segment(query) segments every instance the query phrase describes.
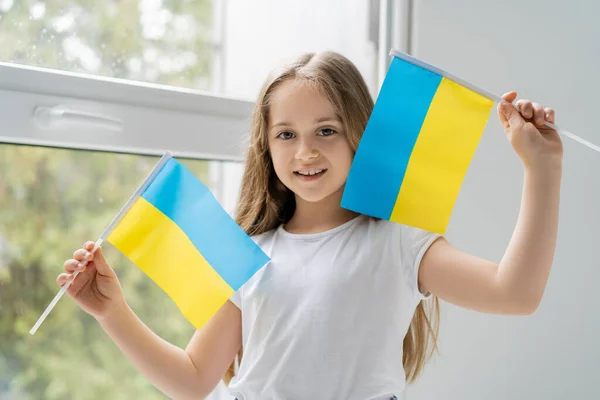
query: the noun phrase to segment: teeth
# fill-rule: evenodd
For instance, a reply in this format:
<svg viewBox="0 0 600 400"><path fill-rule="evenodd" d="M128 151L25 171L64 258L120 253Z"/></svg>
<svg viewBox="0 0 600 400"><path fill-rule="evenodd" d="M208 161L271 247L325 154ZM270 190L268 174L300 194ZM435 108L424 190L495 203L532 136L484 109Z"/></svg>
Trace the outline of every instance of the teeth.
<svg viewBox="0 0 600 400"><path fill-rule="evenodd" d="M319 173L323 172L323 170L313 170L311 171L297 171L298 174L306 176L310 176L315 175Z"/></svg>

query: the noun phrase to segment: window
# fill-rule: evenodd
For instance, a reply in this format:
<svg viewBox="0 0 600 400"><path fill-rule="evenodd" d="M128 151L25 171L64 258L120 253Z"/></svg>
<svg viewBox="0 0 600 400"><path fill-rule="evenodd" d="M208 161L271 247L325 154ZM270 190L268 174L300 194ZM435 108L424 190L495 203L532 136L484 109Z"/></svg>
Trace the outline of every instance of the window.
<svg viewBox="0 0 600 400"><path fill-rule="evenodd" d="M159 399L165 398L149 385L127 362L95 322L66 297L55 308L36 334L29 337L28 330L57 291L54 280L64 260L86 240L95 240L156 163L158 157L12 145L0 145L0 253L0 333L2 337L0 367L0 393L8 393L9 398L55 399L60 398L130 399L134 398ZM173 343L185 347L194 329L181 315L170 299L137 268L111 246L104 246L106 255L124 287L128 302L136 312L155 332ZM201 160L184 160L185 165L210 187L209 162Z"/></svg>
<svg viewBox="0 0 600 400"><path fill-rule="evenodd" d="M66 297L59 302L34 337L27 333L57 291L55 276L62 271L62 264L83 241L96 239L166 149L173 151L212 191L227 211L233 215L243 167L243 146L254 99L269 69L306 51L335 50L355 61L374 93L378 86L382 50L372 35L380 29L379 2L337 0L324 3L317 1L167 0L112 1L70 0L36 1L0 0L0 338L0 398L50 399L160 399L165 398L132 367L95 322ZM123 286L129 304L151 329L173 343L185 348L193 329L167 296L142 272L107 243L103 247ZM222 387L213 394L213 399L229 399Z"/></svg>
<svg viewBox="0 0 600 400"><path fill-rule="evenodd" d="M216 45L213 40L212 30L213 26L212 4L210 0L185 1L179 0L102 1L76 0L30 1L0 0L0 60L15 63L118 78L138 80L207 90L211 90L212 62Z"/></svg>

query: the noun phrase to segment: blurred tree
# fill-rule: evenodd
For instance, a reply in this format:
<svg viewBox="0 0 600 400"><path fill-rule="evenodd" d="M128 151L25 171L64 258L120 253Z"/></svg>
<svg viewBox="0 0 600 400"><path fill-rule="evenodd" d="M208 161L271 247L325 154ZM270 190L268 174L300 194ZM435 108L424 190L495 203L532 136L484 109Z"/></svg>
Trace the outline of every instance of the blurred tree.
<svg viewBox="0 0 600 400"><path fill-rule="evenodd" d="M27 332L59 289L54 280L62 270L63 261L86 240L95 240L152 168L159 158L141 156L0 144L0 399L5 395L17 399L164 399L130 364L90 316L79 309L65 296L33 337ZM212 5L211 0L151 0L131 1L54 0L50 1L0 0L0 60L17 63L209 90L213 47L211 43ZM184 347L194 330L163 291L143 273L109 244L104 245L107 258L120 277L129 304L155 332L176 345ZM206 161L183 161L202 180L207 182L208 166Z"/></svg>
<svg viewBox="0 0 600 400"><path fill-rule="evenodd" d="M211 65L215 46L212 40L212 0L109 0L100 2L89 0L57 0L47 1L25 0L0 0L0 61L4 61L99 75L210 90Z"/></svg>

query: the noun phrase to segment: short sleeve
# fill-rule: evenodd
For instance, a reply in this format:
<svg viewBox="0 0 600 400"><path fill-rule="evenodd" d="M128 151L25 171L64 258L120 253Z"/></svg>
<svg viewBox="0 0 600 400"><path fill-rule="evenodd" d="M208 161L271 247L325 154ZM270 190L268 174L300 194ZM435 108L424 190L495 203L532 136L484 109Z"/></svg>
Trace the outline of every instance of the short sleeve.
<svg viewBox="0 0 600 400"><path fill-rule="evenodd" d="M408 273L407 275L410 287L414 290L415 300L419 301L430 297L432 293L423 293L418 283L418 275L421 261L426 252L434 241L442 236L442 235L413 227L401 225L401 255L403 267Z"/></svg>
<svg viewBox="0 0 600 400"><path fill-rule="evenodd" d="M232 303L236 305L241 311L242 307L242 294L243 286L242 286L235 292L234 293L229 299Z"/></svg>
<svg viewBox="0 0 600 400"><path fill-rule="evenodd" d="M241 310L243 301L242 300L244 296L244 287L248 282L256 278L257 272L253 276L248 279L248 281L243 284L230 296L229 300L234 304ZM252 236L251 238L259 247L263 248L264 244L263 242L265 237L268 237L268 233ZM263 266L259 271L265 267Z"/></svg>

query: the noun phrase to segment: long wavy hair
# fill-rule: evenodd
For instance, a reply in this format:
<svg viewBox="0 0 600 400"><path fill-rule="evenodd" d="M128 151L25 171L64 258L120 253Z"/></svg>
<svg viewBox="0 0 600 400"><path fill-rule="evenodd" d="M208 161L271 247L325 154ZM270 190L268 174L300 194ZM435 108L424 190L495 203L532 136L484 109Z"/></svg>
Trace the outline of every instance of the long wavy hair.
<svg viewBox="0 0 600 400"><path fill-rule="evenodd" d="M293 193L282 184L275 173L269 151L267 135L269 114L269 101L274 91L286 80L298 80L315 86L326 96L340 117L352 149L356 150L373 108L374 104L365 81L353 63L345 57L335 52L306 53L291 64L272 72L265 82L257 99L252 119L249 145L236 217L236 221L248 235L259 235L289 221L295 210L295 198ZM439 301L434 295L428 299L421 301L417 307L403 344L403 363L406 381L410 383L414 382L421 372L425 364L437 349L437 340L439 328ZM228 384L237 371L235 360L224 376L224 381ZM236 359L240 363L243 353L241 348Z"/></svg>

